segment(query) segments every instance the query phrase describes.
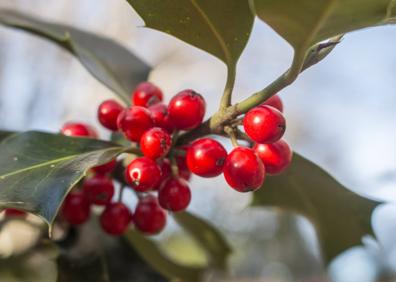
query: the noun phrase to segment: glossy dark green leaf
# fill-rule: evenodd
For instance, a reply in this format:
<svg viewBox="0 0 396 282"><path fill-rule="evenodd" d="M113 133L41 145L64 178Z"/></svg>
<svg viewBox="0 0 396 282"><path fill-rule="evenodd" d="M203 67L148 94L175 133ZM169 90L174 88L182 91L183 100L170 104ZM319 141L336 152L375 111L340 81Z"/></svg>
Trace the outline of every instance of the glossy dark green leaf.
<svg viewBox="0 0 396 282"><path fill-rule="evenodd" d="M146 80L149 71L149 67L124 47L110 39L86 32L70 26L43 21L15 11L5 10L0 10L0 24L23 30L39 36L51 41L61 46L79 59L89 72L105 85L115 92L120 98L129 103L131 92L140 81Z"/></svg>
<svg viewBox="0 0 396 282"><path fill-rule="evenodd" d="M111 143L97 140L80 138L73 138L60 135L38 132L27 132L13 135L5 139L0 145L0 207L9 207L21 209L35 214L43 218L47 223L51 225L66 194L85 174L89 168L109 161L125 150L122 146Z"/></svg>
<svg viewBox="0 0 396 282"><path fill-rule="evenodd" d="M181 281L198 282L203 280L204 269L197 267L193 267L181 265L173 261L163 253L157 244L152 240L133 230L131 230L124 236L133 247L140 256L157 271L166 277L170 279L180 279Z"/></svg>
<svg viewBox="0 0 396 282"><path fill-rule="evenodd" d="M167 33L176 37L215 56L224 62L229 66L233 67L236 63L244 48L250 35L254 18L250 10L248 1L234 0L127 0L131 5L143 19L147 27L152 28Z"/></svg>
<svg viewBox="0 0 396 282"><path fill-rule="evenodd" d="M299 155L295 154L292 164L282 175L273 177L268 177L261 189L254 193L252 206L273 207L297 213L306 217L312 222L316 230L322 249L322 254L327 263L336 256L347 249L360 244L363 236L368 235L374 236L371 224L371 217L373 210L381 203L376 201L365 198L347 189L321 168Z"/></svg>
<svg viewBox="0 0 396 282"><path fill-rule="evenodd" d="M223 235L212 224L205 220L199 217L188 212L182 212L180 213L175 213L173 216L180 226L190 234L200 245L207 253L211 266L222 269L225 269L227 265L227 260L232 251L230 246Z"/></svg>
<svg viewBox="0 0 396 282"><path fill-rule="evenodd" d="M258 17L268 24L294 47L297 52L306 52L310 46L314 44L334 36L355 30L373 26L387 24L395 21L396 17L396 2L393 0L319 0L314 1L310 0L250 0L254 10Z"/></svg>

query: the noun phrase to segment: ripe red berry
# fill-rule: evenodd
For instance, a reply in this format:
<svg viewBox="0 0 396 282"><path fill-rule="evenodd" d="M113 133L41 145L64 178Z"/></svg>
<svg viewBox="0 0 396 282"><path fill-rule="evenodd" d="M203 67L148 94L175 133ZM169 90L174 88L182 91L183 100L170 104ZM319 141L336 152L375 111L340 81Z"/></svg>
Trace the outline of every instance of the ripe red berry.
<svg viewBox="0 0 396 282"><path fill-rule="evenodd" d="M260 188L264 181L265 175L265 170L264 166L262 162L254 152L252 149L243 147L235 147L230 153L227 157L225 163L224 169L223 171L225 179L230 186L236 190L240 192L245 192L254 191Z"/></svg>
<svg viewBox="0 0 396 282"><path fill-rule="evenodd" d="M151 195L149 195L141 199L140 199L136 207L135 212L133 216L133 221L137 229L144 233L148 235L152 235L157 234L165 227L166 223L166 213L160 206L156 197Z"/></svg>
<svg viewBox="0 0 396 282"><path fill-rule="evenodd" d="M243 121L243 125L246 133L251 139L258 143L272 143L280 139L283 135L285 131L286 127L286 123L284 118L281 112L274 108L269 106L264 105L251 109L245 116Z"/></svg>
<svg viewBox="0 0 396 282"><path fill-rule="evenodd" d="M26 212L16 209L12 208L8 208L6 209L5 210L5 216L8 217L24 217L28 214Z"/></svg>
<svg viewBox="0 0 396 282"><path fill-rule="evenodd" d="M185 210L189 204L191 200L191 192L189 187L187 183L184 179L180 178L179 179L175 178L169 178L161 187L158 193L158 197L160 205L165 209L170 211L177 212Z"/></svg>
<svg viewBox="0 0 396 282"><path fill-rule="evenodd" d="M93 204L100 205L104 205L109 204L114 194L114 185L111 179L103 175L96 175L92 177L87 179L86 179L83 185L83 191L88 201Z"/></svg>
<svg viewBox="0 0 396 282"><path fill-rule="evenodd" d="M154 127L146 131L142 136L140 142L140 146L141 150L145 156L154 159L162 158L168 154L171 148L171 136L163 129L158 127Z"/></svg>
<svg viewBox="0 0 396 282"><path fill-rule="evenodd" d="M271 97L262 104L263 105L271 106L275 108L281 112L283 112L283 104L281 98L277 95L275 95Z"/></svg>
<svg viewBox="0 0 396 282"><path fill-rule="evenodd" d="M68 122L62 127L61 132L64 135L74 137L81 137L96 138L99 136L98 135L95 129L89 125L82 123L72 122Z"/></svg>
<svg viewBox="0 0 396 282"><path fill-rule="evenodd" d="M101 124L106 128L113 131L117 131L118 128L117 123L117 119L119 115L124 109L117 101L111 99L105 101L101 103L98 109L98 119Z"/></svg>
<svg viewBox="0 0 396 282"><path fill-rule="evenodd" d="M203 118L205 114L206 104L204 99L201 95L197 93L192 90L184 90L173 97L169 103L168 108L169 116L172 122L177 129L182 130L190 130L199 126L202 122Z"/></svg>
<svg viewBox="0 0 396 282"><path fill-rule="evenodd" d="M122 203L112 203L108 204L103 212L100 217L100 222L103 229L108 234L116 236L121 235L127 230L128 226L131 221L132 215L130 211L127 206Z"/></svg>
<svg viewBox="0 0 396 282"><path fill-rule="evenodd" d="M168 111L168 107L162 103L158 103L148 108L150 110L155 126L158 127L162 128L168 132L169 134L173 133L174 129L174 126L169 117Z"/></svg>
<svg viewBox="0 0 396 282"><path fill-rule="evenodd" d="M163 99L163 94L161 90L156 86L153 84L149 82L141 82L136 88L132 95L132 101L133 105L137 106L148 107L157 103L161 102Z"/></svg>
<svg viewBox="0 0 396 282"><path fill-rule="evenodd" d="M139 142L141 137L146 131L154 126L154 123L151 116L149 111L145 108L138 106L133 106L133 107L126 109L119 114L117 122L118 127L130 141Z"/></svg>
<svg viewBox="0 0 396 282"><path fill-rule="evenodd" d="M87 221L90 215L90 206L88 201L82 192L70 192L66 197L63 204L62 209L62 215L66 221L73 225L78 225L83 223Z"/></svg>
<svg viewBox="0 0 396 282"><path fill-rule="evenodd" d="M146 192L151 190L155 188L159 183L161 176L161 172L159 167L156 162L146 157L140 157L135 159L130 163L126 169L125 174L126 180L131 186L135 190L139 192Z"/></svg>
<svg viewBox="0 0 396 282"><path fill-rule="evenodd" d="M292 151L289 145L282 139L278 140L278 141L271 144L256 144L253 148L258 156L262 161L265 167L266 172L273 175L278 174L285 170L291 162L292 158Z"/></svg>
<svg viewBox="0 0 396 282"><path fill-rule="evenodd" d="M227 153L223 146L217 141L213 139L209 138L203 138L197 140L192 143L187 151L186 159L189 170L193 173L199 176L204 177L214 177L219 175L222 173L225 160Z"/></svg>
<svg viewBox="0 0 396 282"><path fill-rule="evenodd" d="M115 159L111 161L102 165L97 166L92 168L93 171L97 174L105 175L111 173L115 168L117 164L116 159Z"/></svg>

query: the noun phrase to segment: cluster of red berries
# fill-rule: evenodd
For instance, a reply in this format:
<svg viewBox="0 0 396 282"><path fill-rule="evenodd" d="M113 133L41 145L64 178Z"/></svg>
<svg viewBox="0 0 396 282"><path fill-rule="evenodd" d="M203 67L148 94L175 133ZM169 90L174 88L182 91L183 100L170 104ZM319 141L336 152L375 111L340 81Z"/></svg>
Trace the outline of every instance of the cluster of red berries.
<svg viewBox="0 0 396 282"><path fill-rule="evenodd" d="M275 95L262 104L254 108L247 112L243 119L243 128L248 137L255 142L253 148L243 147L239 146L233 149L228 155L225 163L224 172L225 179L229 185L238 191L243 192L254 191L260 188L264 181L266 173L273 175L279 174L285 170L291 162L292 156L292 150L286 141L281 139L286 129L286 122L283 113L283 104L279 96Z"/></svg>
<svg viewBox="0 0 396 282"><path fill-rule="evenodd" d="M84 181L81 191L69 193L63 204L62 215L71 224L81 224L89 218L90 205L103 205L105 208L100 218L101 225L108 234L117 235L124 233L131 221L139 231L149 235L159 233L166 224L166 211L177 212L185 210L191 201L191 193L188 182L192 173L205 178L218 176L223 173L228 184L237 191L244 192L255 190L262 186L266 173L277 174L284 170L290 162L292 153L287 143L280 139L285 131L285 120L282 114L282 103L279 97L275 96L247 113L243 120L243 126L246 133L257 144L252 148L237 146L228 154L221 143L211 138L200 138L185 146L176 146L177 132L193 130L201 124L205 114L206 104L203 97L192 90L184 90L175 95L166 106L163 102L163 93L158 87L148 82L142 82L132 94L132 107L125 108L114 100L106 100L98 108L98 119L103 126L112 131L119 131L140 150L143 156L133 159L125 169L125 181L138 194L139 200L133 213L121 202L112 202L115 187L109 176L116 165L115 161L93 168L94 175ZM60 130L64 135L97 138L97 132L91 127L81 123L68 123Z"/></svg>

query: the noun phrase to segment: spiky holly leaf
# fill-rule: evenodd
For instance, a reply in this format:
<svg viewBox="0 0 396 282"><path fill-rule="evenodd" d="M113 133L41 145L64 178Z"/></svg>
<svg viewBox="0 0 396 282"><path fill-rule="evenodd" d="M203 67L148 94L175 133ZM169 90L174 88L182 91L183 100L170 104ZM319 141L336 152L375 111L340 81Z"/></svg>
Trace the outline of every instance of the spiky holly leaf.
<svg viewBox="0 0 396 282"><path fill-rule="evenodd" d="M128 104L130 100L130 94L137 84L143 80L147 79L150 68L123 46L110 39L84 31L78 29L67 25L52 23L40 20L19 12L8 10L0 10L0 24L22 30L37 35L53 42L64 48L76 57L92 75L117 94L124 102Z"/></svg>
<svg viewBox="0 0 396 282"><path fill-rule="evenodd" d="M250 10L248 1L232 0L218 0L216 1L208 0L127 0L130 4L143 19L147 27L152 28L167 33L176 37L183 41L201 49L215 56L227 64L228 68L234 68L237 61L246 45L252 28L254 17Z"/></svg>
<svg viewBox="0 0 396 282"><path fill-rule="evenodd" d="M97 165L105 163L113 159L119 154L125 151L124 147L109 142L83 138L72 138L61 135L38 132L28 132L12 135L5 139L0 144L0 208L17 208L40 216L51 226L56 216L58 210L65 196L71 189L85 174L91 168Z"/></svg>
<svg viewBox="0 0 396 282"><path fill-rule="evenodd" d="M396 22L396 2L392 0L316 0L318 1L306 0L295 1L293 0L250 0L253 9L257 16L269 25L294 47L297 57L304 53L314 44L332 37L355 30L364 28L392 23Z"/></svg>
<svg viewBox="0 0 396 282"><path fill-rule="evenodd" d="M381 203L361 196L347 189L321 168L296 153L291 166L282 174L278 176L268 177L261 189L254 193L252 205L256 207L272 207L296 213L302 215L311 221L315 228L320 242L324 259L327 263L336 256L347 249L360 244L363 236L368 235L374 236L373 230L371 224L371 217L373 210Z"/></svg>

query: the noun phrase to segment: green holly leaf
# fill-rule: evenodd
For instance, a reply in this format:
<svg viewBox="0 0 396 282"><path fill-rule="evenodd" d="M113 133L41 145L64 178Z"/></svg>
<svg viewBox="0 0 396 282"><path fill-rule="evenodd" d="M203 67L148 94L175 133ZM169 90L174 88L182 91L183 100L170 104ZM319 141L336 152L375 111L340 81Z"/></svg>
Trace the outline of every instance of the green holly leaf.
<svg viewBox="0 0 396 282"><path fill-rule="evenodd" d="M182 265L175 262L168 257L160 248L154 241L148 238L136 231L130 229L124 236L126 239L132 246L139 255L150 265L157 271L169 279L180 279L180 281L199 282L203 280L204 268L188 266Z"/></svg>
<svg viewBox="0 0 396 282"><path fill-rule="evenodd" d="M173 216L174 218L179 225L192 236L207 253L210 265L216 268L222 269L226 269L227 264L227 260L232 251L230 246L221 232L217 229L209 222L199 217L188 212L174 213Z"/></svg>
<svg viewBox="0 0 396 282"><path fill-rule="evenodd" d="M233 68L245 47L252 28L254 18L250 10L248 1L232 0L187 0L127 0L130 4L143 19L147 27L161 31L174 36L185 42L201 49L215 56L227 64L228 68Z"/></svg>
<svg viewBox="0 0 396 282"><path fill-rule="evenodd" d="M396 18L396 2L392 0L318 0L314 1L310 0L302 0L298 1L290 0L250 0L253 8L258 17L264 21L269 25L295 48L296 53L304 53L314 44L332 37L355 30L373 26L382 25L394 22Z"/></svg>
<svg viewBox="0 0 396 282"><path fill-rule="evenodd" d="M0 10L0 24L11 27L23 30L51 41L62 47L76 57L92 75L114 92L126 103L130 103L130 94L139 82L146 79L150 70L148 66L124 47L110 39L86 32L70 26L43 21L15 11L7 10Z"/></svg>
<svg viewBox="0 0 396 282"><path fill-rule="evenodd" d="M300 214L309 219L316 229L317 234L320 242L323 256L326 262L328 262L342 252L354 246L360 245L363 236L368 235L375 237L373 231L371 224L371 216L374 209L381 203L361 196L347 189L321 168L296 153L291 166L281 175L267 178L262 188L254 193L252 205L258 207L273 207Z"/></svg>
<svg viewBox="0 0 396 282"><path fill-rule="evenodd" d="M5 208L9 207L24 210L40 216L51 227L62 201L71 188L80 180L91 167L108 162L113 159L119 154L125 151L124 147L108 142L84 138L72 138L61 135L38 132L27 132L9 136L0 143L0 207Z"/></svg>

